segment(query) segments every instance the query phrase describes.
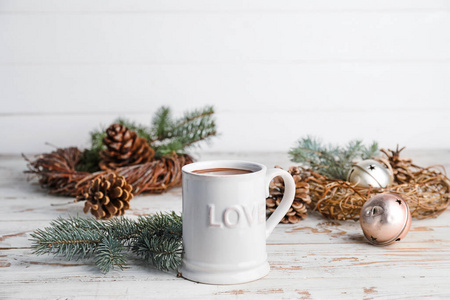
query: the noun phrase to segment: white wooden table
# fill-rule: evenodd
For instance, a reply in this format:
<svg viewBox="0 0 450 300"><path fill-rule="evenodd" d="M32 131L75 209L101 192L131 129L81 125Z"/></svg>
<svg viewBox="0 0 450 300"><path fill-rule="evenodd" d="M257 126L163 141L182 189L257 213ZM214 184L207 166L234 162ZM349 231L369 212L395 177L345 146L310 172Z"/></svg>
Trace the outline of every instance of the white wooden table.
<svg viewBox="0 0 450 300"><path fill-rule="evenodd" d="M51 256L36 256L31 253L29 237L31 232L48 225L51 220L59 216L82 215L82 203L60 206L50 205L67 202L71 199L47 195L36 183L27 182L23 172L26 164L20 156L0 156L0 299L129 299L143 298L154 299L162 298L175 299L247 299L251 298L266 299L334 299L347 298L366 299L385 298L389 299L410 298L450 298L450 215L448 210L437 219L413 220L411 231L402 242L386 247L374 247L365 242L358 223L353 221L341 222L327 220L317 215L310 215L306 220L294 225L280 224L268 240L267 247L271 271L269 275L260 280L246 284L225 286L198 284L176 277L175 273L162 273L136 259L130 259L128 268L123 271L113 271L105 275L98 271L91 261L69 261ZM170 210L181 211L181 187L162 195L138 196L131 201L131 209L125 215L134 218L141 215ZM257 161L271 167L278 164L285 168L291 165L286 154L279 153L263 154L210 153L199 155L197 159L239 159ZM412 151L405 153L420 165L443 164L450 170L450 151Z"/></svg>

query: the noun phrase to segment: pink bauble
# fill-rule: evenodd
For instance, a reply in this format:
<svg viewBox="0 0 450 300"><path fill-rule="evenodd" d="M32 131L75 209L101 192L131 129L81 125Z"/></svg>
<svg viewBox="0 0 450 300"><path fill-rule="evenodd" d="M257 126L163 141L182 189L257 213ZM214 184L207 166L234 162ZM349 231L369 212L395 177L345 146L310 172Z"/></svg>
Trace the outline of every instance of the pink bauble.
<svg viewBox="0 0 450 300"><path fill-rule="evenodd" d="M371 244L381 246L388 245L401 240L405 237L411 225L411 214L407 203L400 195L392 193L382 193L384 194L379 194L367 200L361 210L360 220L360 224L364 234L367 239Z"/></svg>

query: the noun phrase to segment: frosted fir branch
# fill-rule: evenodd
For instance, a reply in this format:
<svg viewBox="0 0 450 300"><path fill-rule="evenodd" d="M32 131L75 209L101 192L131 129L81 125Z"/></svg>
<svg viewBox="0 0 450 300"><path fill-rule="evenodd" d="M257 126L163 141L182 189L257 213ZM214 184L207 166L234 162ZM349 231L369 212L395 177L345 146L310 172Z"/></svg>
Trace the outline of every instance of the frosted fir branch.
<svg viewBox="0 0 450 300"><path fill-rule="evenodd" d="M380 151L378 142L374 141L373 141L371 145L367 147L363 148L362 155L362 159L368 159L379 156L380 155Z"/></svg>
<svg viewBox="0 0 450 300"><path fill-rule="evenodd" d="M215 121L213 117L214 111L212 107L209 106L204 108L185 113L183 117L173 122L173 127L169 136L164 140L160 140L159 144L155 145L156 157L160 156L169 155L173 153L182 153L189 147L202 141L209 141L211 137L215 136L217 134Z"/></svg>
<svg viewBox="0 0 450 300"><path fill-rule="evenodd" d="M148 140L150 144L154 143L155 141L167 139L172 137L172 133L174 125L172 119L172 115L169 107L162 106L164 107L159 108L155 114L152 120L152 136Z"/></svg>
<svg viewBox="0 0 450 300"><path fill-rule="evenodd" d="M326 145L322 143L319 139L309 136L301 139L296 144L289 152L292 161L304 164L306 166L329 178L345 180L350 169L351 169L353 162L357 159L367 159L375 156L379 154L378 143L374 142L368 146L364 146L361 140L355 140L351 141L344 147L340 147L332 144Z"/></svg>
<svg viewBox="0 0 450 300"><path fill-rule="evenodd" d="M153 264L157 269L165 271L176 269L180 265L182 249L181 239L167 239L160 236L153 236L150 231L144 230L141 236L137 239L133 248L133 252L147 261Z"/></svg>
<svg viewBox="0 0 450 300"><path fill-rule="evenodd" d="M32 247L34 249L33 253L38 255L47 254L51 254L65 257L69 260L75 259L75 260L87 258L94 252L97 245L102 239L104 237L102 232L91 231L78 228L68 228L63 230L56 228L49 227L42 230L37 230L31 235Z"/></svg>
<svg viewBox="0 0 450 300"><path fill-rule="evenodd" d="M181 216L172 211L173 212L167 213L157 213L151 216L140 217L137 222L137 226L139 227L141 231L145 229L153 235L158 236L164 236L168 238L177 239L181 239L182 235L182 220Z"/></svg>
<svg viewBox="0 0 450 300"><path fill-rule="evenodd" d="M59 218L51 222L49 227L37 230L31 234L33 253L38 255L51 254L64 257L69 260L74 259L87 259L93 257L98 268L104 273L116 268L123 269L127 262L127 251L134 253L154 265L157 269L166 271L171 270L176 270L181 261L182 243L182 218L174 212L170 212L141 217L135 220L122 217L104 221L97 220L93 218L83 218L79 217Z"/></svg>
<svg viewBox="0 0 450 300"><path fill-rule="evenodd" d="M151 132L151 128L150 128L146 126L124 118L118 118L120 119L116 119L113 123L118 123L137 133L137 135L148 140L152 138Z"/></svg>
<svg viewBox="0 0 450 300"><path fill-rule="evenodd" d="M57 230L63 231L68 230L78 229L90 231L100 231L105 232L109 229L106 222L100 222L93 218L92 217L84 218L70 216L66 218L59 217L50 223L50 228Z"/></svg>
<svg viewBox="0 0 450 300"><path fill-rule="evenodd" d="M124 251L124 247L120 240L116 239L111 236L107 236L101 240L97 247L95 251L95 264L104 274L117 267L122 271L126 264L127 254L122 251Z"/></svg>
<svg viewBox="0 0 450 300"><path fill-rule="evenodd" d="M212 106L207 106L202 109L198 109L191 111L185 113L183 117L176 121L174 128L174 129L178 129L182 128L187 124L196 120L204 120L213 115L214 114L214 110Z"/></svg>
<svg viewBox="0 0 450 300"><path fill-rule="evenodd" d="M88 172L92 173L100 170L99 165L100 159L101 161L100 153L105 147L103 144L103 138L106 137L105 128L96 130L90 132L91 144L91 148L85 149L82 155L81 160L75 167L77 171L82 172Z"/></svg>

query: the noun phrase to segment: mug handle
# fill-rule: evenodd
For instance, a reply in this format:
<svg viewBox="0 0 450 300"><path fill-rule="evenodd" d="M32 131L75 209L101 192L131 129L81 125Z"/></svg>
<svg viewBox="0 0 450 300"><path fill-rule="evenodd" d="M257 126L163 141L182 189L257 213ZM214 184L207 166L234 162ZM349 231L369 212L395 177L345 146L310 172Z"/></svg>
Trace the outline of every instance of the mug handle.
<svg viewBox="0 0 450 300"><path fill-rule="evenodd" d="M277 208L267 220L266 225L266 240L272 232L276 226L286 214L290 208L294 200L296 187L295 182L292 176L287 172L283 170L274 168L267 171L266 178L266 187L267 185L266 194L266 199L269 195L269 185L273 178L280 176L283 178L285 187L284 194L282 200Z"/></svg>

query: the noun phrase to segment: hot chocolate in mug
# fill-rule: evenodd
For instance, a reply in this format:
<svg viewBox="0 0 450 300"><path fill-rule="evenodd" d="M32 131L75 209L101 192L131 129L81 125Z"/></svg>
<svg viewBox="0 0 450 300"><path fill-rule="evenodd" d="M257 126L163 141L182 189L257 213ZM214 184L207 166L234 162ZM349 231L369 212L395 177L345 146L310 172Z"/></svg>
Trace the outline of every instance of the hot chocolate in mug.
<svg viewBox="0 0 450 300"><path fill-rule="evenodd" d="M182 188L183 198L182 214L183 218L183 244L184 250L182 264L180 271L183 277L198 282L213 284L234 284L252 281L260 278L268 274L270 267L267 261L266 240L276 226L288 211L293 201L295 194L295 183L291 175L282 169L267 169L265 166L257 163L241 161L209 161L189 164L182 168L183 178ZM285 184L285 191L284 196L280 204L273 214L266 220L266 198L269 194L269 184L272 179L281 175Z"/></svg>

